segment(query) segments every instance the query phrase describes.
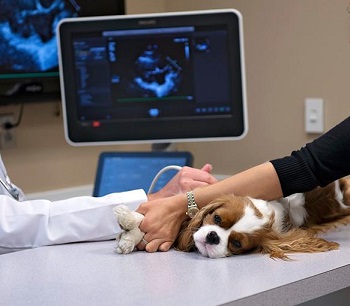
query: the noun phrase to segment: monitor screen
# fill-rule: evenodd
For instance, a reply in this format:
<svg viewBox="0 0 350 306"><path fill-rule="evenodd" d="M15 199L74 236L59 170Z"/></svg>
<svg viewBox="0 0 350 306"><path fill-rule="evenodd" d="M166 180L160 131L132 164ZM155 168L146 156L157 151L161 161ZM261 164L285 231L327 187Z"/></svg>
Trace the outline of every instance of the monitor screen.
<svg viewBox="0 0 350 306"><path fill-rule="evenodd" d="M64 109L66 139L73 145L133 142L171 142L178 141L239 139L243 137L247 130L243 48L242 19L240 13L234 10L216 10L195 12L70 19L63 20L59 26L59 40L62 98Z"/></svg>
<svg viewBox="0 0 350 306"><path fill-rule="evenodd" d="M60 94L58 71L58 63L56 29L58 22L64 18L84 16L92 16L118 14L124 14L124 0L100 0L96 1L91 0L0 0L0 104L44 100L52 97L59 98Z"/></svg>
<svg viewBox="0 0 350 306"><path fill-rule="evenodd" d="M157 177L153 184L152 193L159 191L162 188L175 176L178 171L173 166L192 166L193 160L193 156L188 152L105 152L101 153L99 157L94 186L93 191L93 197L103 196L112 192L122 192L130 190L141 189L148 191L152 185L153 180ZM170 168L164 168L170 166Z"/></svg>

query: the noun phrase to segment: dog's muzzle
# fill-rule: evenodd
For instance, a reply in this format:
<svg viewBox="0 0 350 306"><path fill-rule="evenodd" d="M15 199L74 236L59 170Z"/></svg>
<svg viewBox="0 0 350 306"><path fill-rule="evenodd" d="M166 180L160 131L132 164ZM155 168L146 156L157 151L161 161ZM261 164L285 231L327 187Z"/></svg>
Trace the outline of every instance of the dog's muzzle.
<svg viewBox="0 0 350 306"><path fill-rule="evenodd" d="M220 238L216 232L214 231L212 231L208 233L206 237L206 243L207 243L211 245L216 245L220 243Z"/></svg>

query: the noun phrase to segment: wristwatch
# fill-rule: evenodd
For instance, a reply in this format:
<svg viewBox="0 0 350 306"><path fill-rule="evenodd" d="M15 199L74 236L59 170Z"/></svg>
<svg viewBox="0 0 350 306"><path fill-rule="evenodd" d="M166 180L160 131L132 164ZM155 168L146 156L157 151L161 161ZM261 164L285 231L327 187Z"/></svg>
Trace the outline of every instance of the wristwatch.
<svg viewBox="0 0 350 306"><path fill-rule="evenodd" d="M191 220L196 214L199 210L199 209L195 201L193 192L191 191L186 193L187 197L188 204L188 208L186 214Z"/></svg>

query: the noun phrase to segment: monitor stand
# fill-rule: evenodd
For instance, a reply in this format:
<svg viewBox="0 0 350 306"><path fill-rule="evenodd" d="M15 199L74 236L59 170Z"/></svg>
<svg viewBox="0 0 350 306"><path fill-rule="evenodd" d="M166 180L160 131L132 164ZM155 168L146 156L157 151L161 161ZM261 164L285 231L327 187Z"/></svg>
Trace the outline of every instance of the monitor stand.
<svg viewBox="0 0 350 306"><path fill-rule="evenodd" d="M152 151L177 151L177 147L176 144L172 143L153 143L151 147L152 149Z"/></svg>

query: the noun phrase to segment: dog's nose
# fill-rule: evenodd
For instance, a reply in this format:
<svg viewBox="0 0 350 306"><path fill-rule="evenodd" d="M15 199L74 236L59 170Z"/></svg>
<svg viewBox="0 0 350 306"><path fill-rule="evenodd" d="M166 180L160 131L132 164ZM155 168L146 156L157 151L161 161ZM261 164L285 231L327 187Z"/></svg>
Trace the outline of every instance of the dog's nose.
<svg viewBox="0 0 350 306"><path fill-rule="evenodd" d="M216 245L220 243L220 238L216 232L214 231L212 231L208 233L206 237L206 243L213 245L216 244Z"/></svg>

